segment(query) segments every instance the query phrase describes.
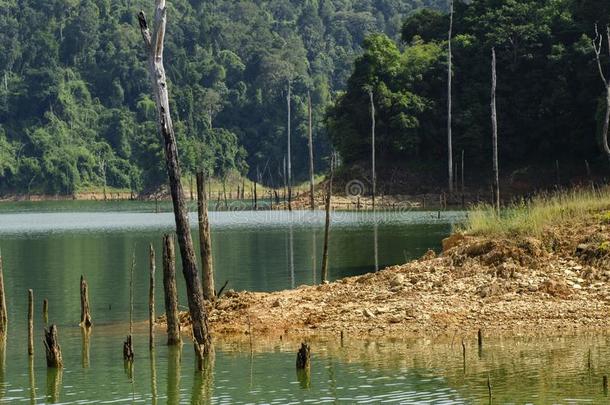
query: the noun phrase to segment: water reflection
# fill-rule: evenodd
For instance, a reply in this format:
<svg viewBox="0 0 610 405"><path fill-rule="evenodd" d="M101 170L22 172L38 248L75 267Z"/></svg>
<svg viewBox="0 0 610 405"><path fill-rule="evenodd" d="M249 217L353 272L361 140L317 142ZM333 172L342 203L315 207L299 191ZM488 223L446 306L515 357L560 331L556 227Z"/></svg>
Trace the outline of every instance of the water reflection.
<svg viewBox="0 0 610 405"><path fill-rule="evenodd" d="M167 405L175 405L180 403L180 391L181 369L182 345L177 345L168 347L167 385Z"/></svg>
<svg viewBox="0 0 610 405"><path fill-rule="evenodd" d="M90 364L90 339L92 331L92 327L80 327L81 331L82 349L81 358L82 356L82 366L84 369L89 368Z"/></svg>
<svg viewBox="0 0 610 405"><path fill-rule="evenodd" d="M149 352L150 358L150 363L151 385L151 394L152 404L155 405L157 404L157 384L156 361L156 351L154 345Z"/></svg>
<svg viewBox="0 0 610 405"><path fill-rule="evenodd" d="M28 370L30 398L30 403L35 405L36 401L36 384L35 380L34 363L34 356L28 356Z"/></svg>
<svg viewBox="0 0 610 405"><path fill-rule="evenodd" d="M47 370L46 377L47 399L47 403L56 403L60 402L60 397L62 385L63 368L53 368L49 367Z"/></svg>
<svg viewBox="0 0 610 405"><path fill-rule="evenodd" d="M202 371L195 371L193 379L193 386L191 396L191 404L198 405L207 405L212 403L214 384L215 351L212 349L209 355L204 359L204 366Z"/></svg>

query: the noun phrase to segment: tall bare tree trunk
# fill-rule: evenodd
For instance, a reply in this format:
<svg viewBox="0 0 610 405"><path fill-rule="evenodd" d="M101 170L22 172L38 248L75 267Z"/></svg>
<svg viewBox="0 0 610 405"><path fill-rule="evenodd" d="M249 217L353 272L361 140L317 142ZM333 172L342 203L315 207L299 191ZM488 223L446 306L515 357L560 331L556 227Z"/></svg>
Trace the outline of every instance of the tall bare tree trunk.
<svg viewBox="0 0 610 405"><path fill-rule="evenodd" d="M492 79L491 102L492 139L493 147L493 179L494 201L494 207L499 214L500 206L499 170L498 157L498 126L497 122L496 99L497 76L496 75L496 57L495 48L492 48Z"/></svg>
<svg viewBox="0 0 610 405"><path fill-rule="evenodd" d="M152 352L154 349L155 310L155 284L156 262L156 256L152 242L149 247L149 348Z"/></svg>
<svg viewBox="0 0 610 405"><path fill-rule="evenodd" d="M324 241L322 262L321 273L321 279L322 283L328 282L328 259L329 249L330 217L331 209L332 191L332 187L334 171L334 156L332 156L330 164L330 173L326 197L325 206L326 217L325 218L325 224Z"/></svg>
<svg viewBox="0 0 610 405"><path fill-rule="evenodd" d="M200 250L203 278L203 294L205 299L210 300L215 299L213 263L211 243L211 236L206 194L205 196L205 175L203 171L197 173L198 219L200 244Z"/></svg>
<svg viewBox="0 0 610 405"><path fill-rule="evenodd" d="M287 101L287 171L288 193L288 207L291 212L292 209L292 174L291 151L291 84L288 80Z"/></svg>
<svg viewBox="0 0 610 405"><path fill-rule="evenodd" d="M453 155L452 134L452 76L453 74L452 46L453 20L454 8L453 0L450 0L450 21L448 37L448 102L447 128L448 142L448 175L449 193L452 194L454 190Z"/></svg>
<svg viewBox="0 0 610 405"><path fill-rule="evenodd" d="M610 147L608 144L608 135L610 124L610 80L607 79L604 73L600 57L603 43L603 35L599 34L597 23L595 26L596 37L593 41L593 46L596 54L596 58L600 77L606 89L606 113L604 119L601 137L602 147L607 158L610 159ZM607 27L606 36L609 57L610 55L610 27Z"/></svg>
<svg viewBox="0 0 610 405"><path fill-rule="evenodd" d="M188 212L181 182L181 172L176 141L170 111L168 89L163 60L164 39L167 20L167 10L165 0L156 0L155 17L155 24L152 36L148 27L144 13L140 11L139 22L143 39L149 55L149 71L158 112L158 128L163 140L168 175L174 210L177 234L181 254L183 269L183 274L186 282L188 303L191 316L195 350L198 360L198 369L203 368L203 357L210 350L211 340L201 284L199 278L194 248L189 223Z"/></svg>
<svg viewBox="0 0 610 405"><path fill-rule="evenodd" d="M375 210L376 184L376 128L376 123L375 112L374 97L372 89L369 89L369 93L371 114L371 133L372 165L372 206Z"/></svg>
<svg viewBox="0 0 610 405"><path fill-rule="evenodd" d="M313 142L313 129L312 106L311 95L308 90L308 136L309 158L309 164L310 186L310 206L311 210L315 210L314 187L314 165Z"/></svg>

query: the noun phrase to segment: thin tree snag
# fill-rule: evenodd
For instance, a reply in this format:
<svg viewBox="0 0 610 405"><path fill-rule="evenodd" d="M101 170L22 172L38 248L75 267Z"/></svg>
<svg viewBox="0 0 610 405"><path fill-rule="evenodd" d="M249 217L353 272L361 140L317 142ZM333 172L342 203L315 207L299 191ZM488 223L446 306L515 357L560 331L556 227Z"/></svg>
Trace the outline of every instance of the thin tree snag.
<svg viewBox="0 0 610 405"><path fill-rule="evenodd" d="M291 84L289 79L288 83L287 96L287 164L288 198L288 209L292 212L292 175L291 142Z"/></svg>
<svg viewBox="0 0 610 405"><path fill-rule="evenodd" d="M42 310L43 314L43 320L45 327L48 325L48 314L49 308L48 303L48 299L45 298L43 302L43 306Z"/></svg>
<svg viewBox="0 0 610 405"><path fill-rule="evenodd" d="M48 330L45 327L45 335L44 342L46 354L47 366L50 368L60 368L63 366L63 362L61 348L58 341L57 331L57 327L53 323Z"/></svg>
<svg viewBox="0 0 610 405"><path fill-rule="evenodd" d="M309 166L310 188L310 208L312 211L315 210L314 185L314 165L313 142L313 119L311 94L309 90L307 97L308 105L308 137L309 159Z"/></svg>
<svg viewBox="0 0 610 405"><path fill-rule="evenodd" d="M135 254L135 247L132 256L132 261L130 271L130 281L129 285L130 297L129 322L129 334L126 339L123 346L123 357L126 362L132 362L134 359L134 355L132 338L133 332L133 277L135 266L136 261Z"/></svg>
<svg viewBox="0 0 610 405"><path fill-rule="evenodd" d="M181 345L180 325L178 305L176 279L175 260L175 254L174 241L172 236L165 234L163 240L163 274L164 292L168 339L167 345Z"/></svg>
<svg viewBox="0 0 610 405"><path fill-rule="evenodd" d="M155 280L156 266L155 253L152 242L149 247L149 270L150 268L149 277L149 349L153 351L154 345L155 307L155 298L154 294L155 288Z"/></svg>
<svg viewBox="0 0 610 405"><path fill-rule="evenodd" d="M324 283L328 281L328 256L329 244L330 222L331 201L332 197L332 187L334 171L334 157L331 157L330 168L330 173L326 197L325 208L325 212L326 214L325 221L324 244L321 271L321 282Z"/></svg>
<svg viewBox="0 0 610 405"><path fill-rule="evenodd" d="M298 370L302 370L310 368L311 350L310 346L306 343L302 343L300 348L297 354L296 367Z"/></svg>
<svg viewBox="0 0 610 405"><path fill-rule="evenodd" d="M33 327L34 305L34 301L33 290L29 288L28 293L28 353L31 357L34 353L33 332Z"/></svg>
<svg viewBox="0 0 610 405"><path fill-rule="evenodd" d="M498 126L497 122L496 99L497 76L496 75L496 57L495 48L492 48L492 79L491 102L492 139L493 149L493 192L494 196L493 200L494 208L498 214L500 210L500 199L499 176L498 151Z"/></svg>
<svg viewBox="0 0 610 405"><path fill-rule="evenodd" d="M88 285L83 275L81 275L80 282L80 293L81 309L81 313L80 326L88 328L92 326L92 322L90 313L90 309L88 293Z"/></svg>
<svg viewBox="0 0 610 405"><path fill-rule="evenodd" d="M610 159L610 147L608 144L608 135L610 124L610 80L606 78L602 67L601 56L603 45L603 35L599 33L597 24L595 24L595 30L596 36L593 42L593 47L596 55L596 59L600 77L606 89L606 113L604 119L601 137L603 151L608 159ZM608 53L610 57L610 27L606 27L606 38L608 46Z"/></svg>
<svg viewBox="0 0 610 405"><path fill-rule="evenodd" d="M6 336L8 329L8 321L6 301L3 276L3 268L2 255L0 250L0 338Z"/></svg>
<svg viewBox="0 0 610 405"><path fill-rule="evenodd" d="M177 145L170 113L169 98L165 70L163 62L163 48L167 17L166 0L156 0L155 17L153 36L150 32L143 11L139 15L139 22L143 39L149 55L149 70L158 113L158 128L163 139L166 163L175 216L176 230L182 261L183 274L185 279L195 347L199 369L203 368L203 357L209 350L211 340L201 284L199 278L195 254L189 222L187 207L183 191Z"/></svg>
<svg viewBox="0 0 610 405"><path fill-rule="evenodd" d="M376 186L376 146L375 148L376 140L376 122L375 111L374 96L372 88L369 88L370 107L371 113L371 150L372 160L371 164L372 186L372 205L373 211L375 208Z"/></svg>
<svg viewBox="0 0 610 405"><path fill-rule="evenodd" d="M213 265L210 224L209 220L207 199L204 192L206 179L203 170L197 173L198 220L199 230L200 253L202 266L203 280L203 295L205 300L213 300L215 297L215 289Z"/></svg>
<svg viewBox="0 0 610 405"><path fill-rule="evenodd" d="M449 193L452 194L454 189L453 157L452 132L452 79L453 73L452 46L453 24L454 8L454 4L453 0L450 0L450 22L448 36L448 90L447 88L448 96L447 134L448 136L448 175Z"/></svg>

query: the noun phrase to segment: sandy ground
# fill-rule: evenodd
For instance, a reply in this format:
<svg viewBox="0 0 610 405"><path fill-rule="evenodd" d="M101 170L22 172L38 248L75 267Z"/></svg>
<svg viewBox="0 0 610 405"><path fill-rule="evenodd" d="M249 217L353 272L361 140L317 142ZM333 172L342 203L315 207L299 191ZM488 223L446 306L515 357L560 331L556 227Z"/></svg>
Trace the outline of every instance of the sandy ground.
<svg viewBox="0 0 610 405"><path fill-rule="evenodd" d="M444 241L444 252L438 257L431 251L419 260L362 276L343 279L333 283L314 286L302 286L296 289L271 293L239 292L229 291L209 307L209 318L213 333L217 337L255 334L261 336L319 336L330 335L398 337L416 335L449 335L481 329L499 334L565 333L610 328L610 227L606 226L599 215L584 224L571 224L547 230L541 238L526 237L495 239L454 235ZM188 327L188 314L184 313L184 326Z"/></svg>

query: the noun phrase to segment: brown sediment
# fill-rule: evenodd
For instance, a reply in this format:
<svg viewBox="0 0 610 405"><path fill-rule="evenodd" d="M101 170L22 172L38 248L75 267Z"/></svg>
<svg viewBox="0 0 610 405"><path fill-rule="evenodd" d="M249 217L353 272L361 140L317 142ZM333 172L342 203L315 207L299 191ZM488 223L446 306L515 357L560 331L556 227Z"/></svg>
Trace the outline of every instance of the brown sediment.
<svg viewBox="0 0 610 405"><path fill-rule="evenodd" d="M233 335L286 336L337 335L343 331L346 336L379 336L434 335L483 331L487 334L537 334L543 332L587 331L610 328L610 270L608 266L610 255L610 226L606 226L598 215L593 217L586 223L573 223L547 229L542 237L489 238L455 235L445 241L445 251L439 257L430 251L422 259L362 276L346 278L326 285L300 287L296 289L271 293L243 292L228 292L210 306L210 323L216 337ZM185 329L188 325L188 313L181 316Z"/></svg>

